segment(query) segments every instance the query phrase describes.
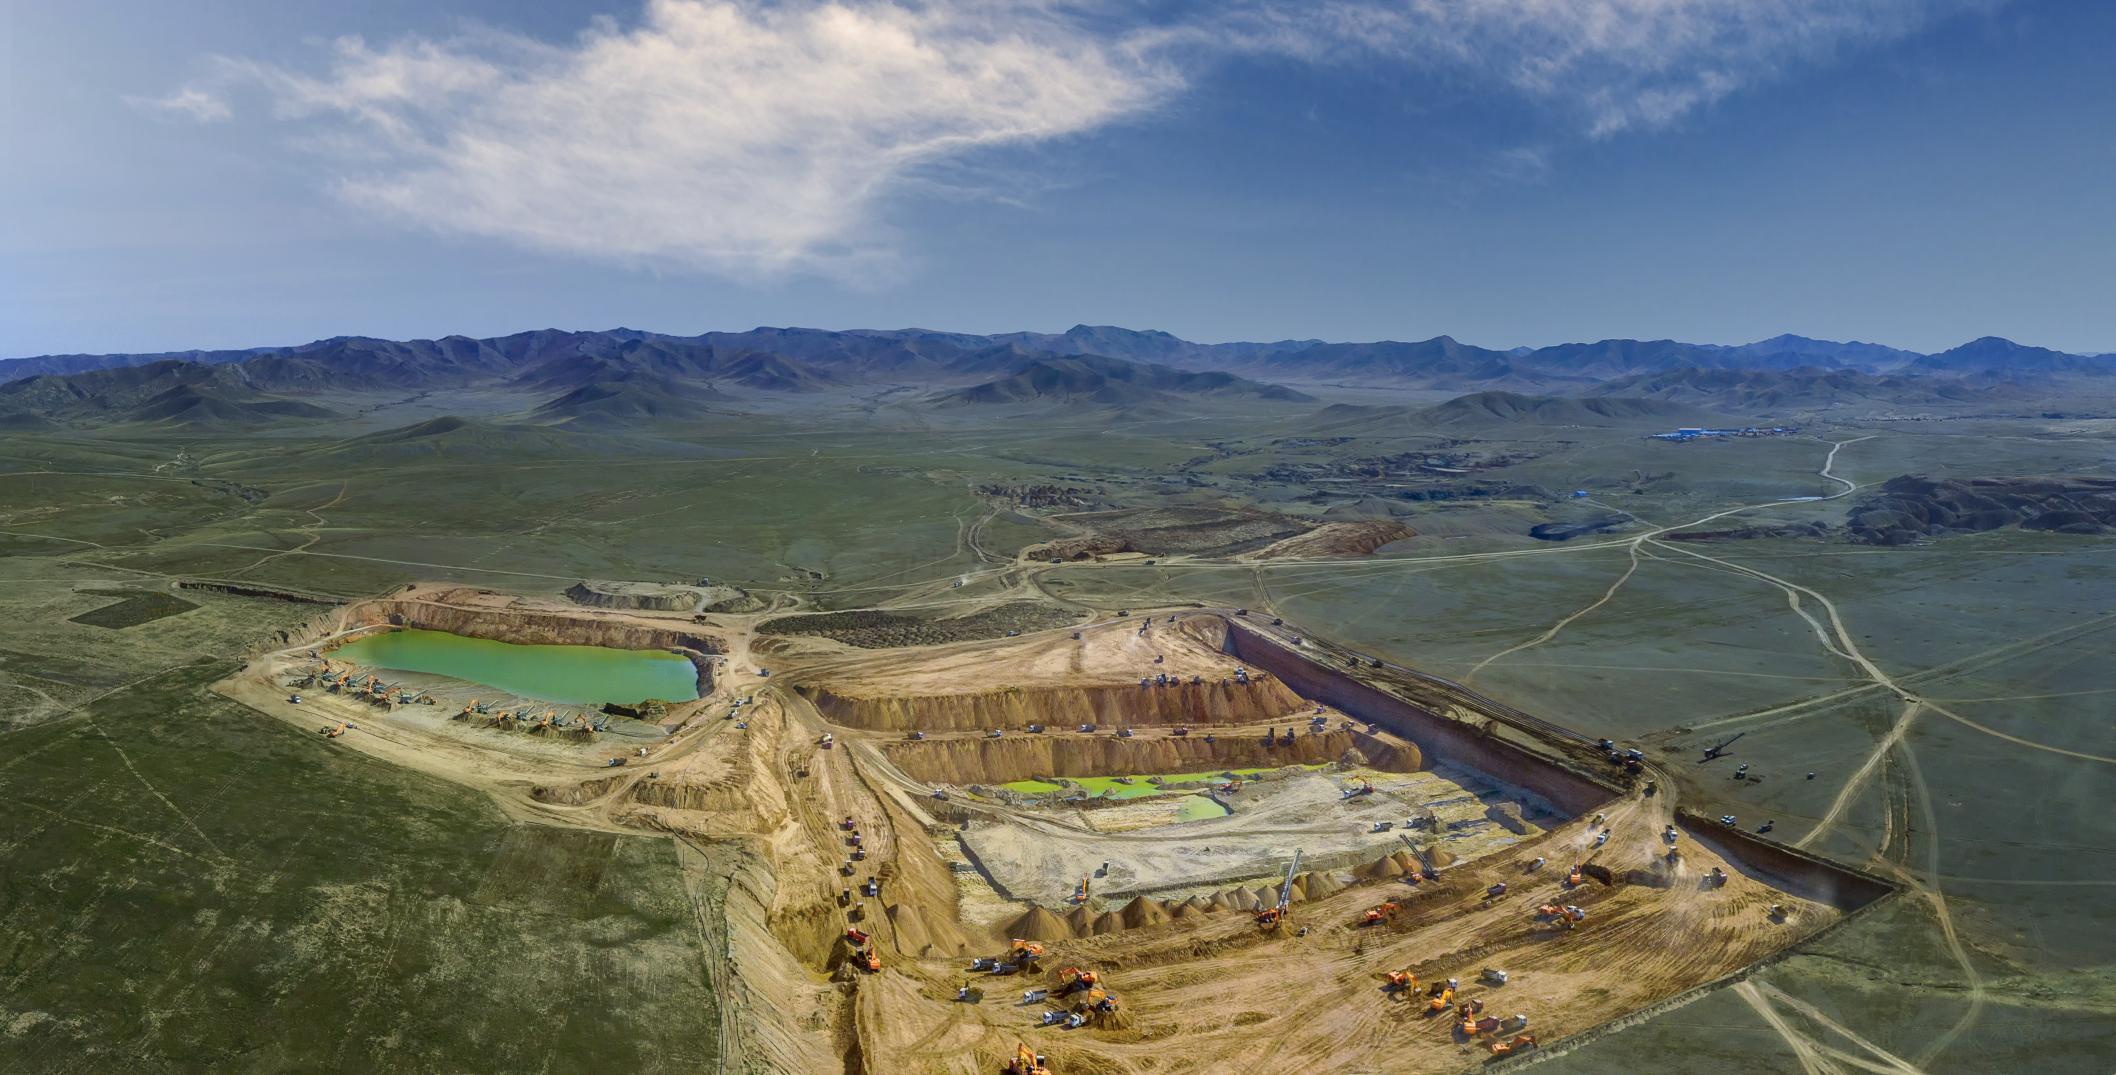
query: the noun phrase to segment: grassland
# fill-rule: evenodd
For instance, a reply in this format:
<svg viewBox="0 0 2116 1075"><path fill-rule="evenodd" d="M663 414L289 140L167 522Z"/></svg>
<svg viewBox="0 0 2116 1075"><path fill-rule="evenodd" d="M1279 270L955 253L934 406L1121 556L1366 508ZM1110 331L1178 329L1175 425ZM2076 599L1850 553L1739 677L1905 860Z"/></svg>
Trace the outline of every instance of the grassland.
<svg viewBox="0 0 2116 1075"><path fill-rule="evenodd" d="M562 438L483 451L476 439L404 454L351 445L342 429L196 440L138 432L0 438L0 790L12 824L0 832L0 1070L702 1070L716 1053L698 907L667 839L578 833L512 822L480 796L310 741L203 690L224 666L314 610L266 601L199 595L198 609L113 630L76 621L111 602L102 592L204 577L354 597L420 578L551 594L580 578L730 582L799 611L873 610L925 619L1021 599L1077 611L1194 603L1250 607L1385 659L1456 679L1587 733L1639 742L1679 773L1687 805L1777 823L1777 836L1905 879L1911 893L1765 968L1748 988L1719 990L1552 1061L1559 1071L1828 1070L1813 1063L1932 1073L2018 1069L2099 1075L2116 1057L2116 740L2105 712L2116 691L2116 541L2002 531L1889 550L1792 537L1682 546L1650 535L1738 506L1778 520L1837 522L1849 499L1773 504L1839 490L1817 470L1841 440L1833 474L1863 486L1901 474L2107 474L2116 433L2034 420L1813 425L1800 437L1696 446L1648 443L1632 427L1385 432L1329 446L1280 443L1305 432L1300 412L1250 406L1174 421L1103 416L977 423L870 415L807 427L763 417L718 428L665 430L613 457ZM1497 475L1633 515L1629 527L1558 545L1527 538L1524 523L1564 504L1404 502L1415 537L1363 559L1258 563L1222 554L1054 566L1018 563L1018 548L1065 534L1063 513L1019 509L976 496L979 483L1092 485L1106 511L1175 507L1317 516L1334 503L1326 486L1249 479L1274 461L1373 457L1447 438L1528 457ZM1843 648L1846 643L1919 701L1914 713ZM1703 765L1700 748L1740 732L1728 758Z"/></svg>

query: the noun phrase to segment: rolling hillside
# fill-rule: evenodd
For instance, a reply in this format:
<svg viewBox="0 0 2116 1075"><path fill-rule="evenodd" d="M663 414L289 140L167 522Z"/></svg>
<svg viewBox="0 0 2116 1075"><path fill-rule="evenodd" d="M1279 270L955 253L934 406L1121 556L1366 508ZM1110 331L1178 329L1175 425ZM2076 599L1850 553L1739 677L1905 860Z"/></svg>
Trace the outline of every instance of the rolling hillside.
<svg viewBox="0 0 2116 1075"><path fill-rule="evenodd" d="M1299 402L1313 398L1279 385L1261 383L1224 372L1189 372L1165 366L1094 356L1074 356L1031 359L1004 377L934 396L935 401L946 404L1069 403L1081 402L1106 405L1125 405L1207 397Z"/></svg>

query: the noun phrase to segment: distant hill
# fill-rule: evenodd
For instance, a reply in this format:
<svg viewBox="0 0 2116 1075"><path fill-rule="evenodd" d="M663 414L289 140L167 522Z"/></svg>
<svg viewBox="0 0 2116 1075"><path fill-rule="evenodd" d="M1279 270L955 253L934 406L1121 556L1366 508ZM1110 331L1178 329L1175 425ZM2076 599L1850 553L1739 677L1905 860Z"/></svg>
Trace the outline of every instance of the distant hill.
<svg viewBox="0 0 2116 1075"><path fill-rule="evenodd" d="M299 450L305 458L325 457L339 464L388 466L432 462L476 464L546 458L606 457L616 459L650 455L693 454L703 457L723 454L662 439L630 438L618 432L593 429L575 430L575 424L545 425L490 421L449 415Z"/></svg>
<svg viewBox="0 0 2116 1075"><path fill-rule="evenodd" d="M13 427L55 423L201 425L260 425L289 420L335 417L335 411L311 403L273 396L256 388L236 365L211 366L177 359L135 366L117 366L66 375L41 375L0 385L0 415L14 415Z"/></svg>
<svg viewBox="0 0 2116 1075"><path fill-rule="evenodd" d="M1200 397L1239 398L1293 402L1309 401L1309 396L1278 385L1262 383L1224 372L1190 372L1166 366L1097 356L1078 355L1036 358L1023 363L1005 377L937 395L935 401L954 404L989 404L1035 402L1082 402L1107 405L1128 405Z"/></svg>
<svg viewBox="0 0 2116 1075"><path fill-rule="evenodd" d="M1651 422L1682 424L1704 424L1725 420L1724 416L1687 404L1655 399L1616 397L1569 397L1528 395L1501 391L1489 391L1458 397L1418 413L1414 418L1430 425L1489 425L1522 423L1544 425L1603 425Z"/></svg>
<svg viewBox="0 0 2116 1075"><path fill-rule="evenodd" d="M533 409L533 418L578 422L583 425L694 418L708 405L727 401L728 397L714 389L655 374L623 373L607 379L584 384Z"/></svg>
<svg viewBox="0 0 2116 1075"><path fill-rule="evenodd" d="M2015 383L1987 378L1954 378L1807 368L1779 371L1683 369L1611 380L1594 389L1596 394L1690 403L1743 413L1763 414L1793 410L1811 410L1853 403L1920 404L1973 404L2023 396L2023 389Z"/></svg>
<svg viewBox="0 0 2116 1075"><path fill-rule="evenodd" d="M1999 337L1984 337L1944 352L1920 357L1910 363L1910 369L1919 372L1955 374L1976 373L2108 376L2116 374L2116 362L2107 357L2071 354L2038 347L2022 345Z"/></svg>
<svg viewBox="0 0 2116 1075"><path fill-rule="evenodd" d="M1461 385L1506 381L1516 376L1515 358L1507 353L1461 343L1450 337L1442 336L1419 342L1318 343L1297 350L1260 356L1244 369L1266 368L1278 375L1318 380L1387 381L1444 385Z"/></svg>
<svg viewBox="0 0 2116 1075"><path fill-rule="evenodd" d="M55 355L0 361L0 376L17 378L0 397L0 421L18 429L34 419L79 424L132 422L253 423L320 415L285 405L289 399L490 389L523 397L537 420L667 418L717 399L816 393L857 387L925 389L925 399L950 404L1051 399L1179 408L1184 399L1217 396L1296 400L1300 384L1664 400L1738 411L1810 409L1854 401L1963 404L2060 393L2080 377L2116 376L2116 358L2070 354L1989 337L1931 356L1860 341L1838 342L1788 334L1737 346L1626 338L1497 351L1440 335L1423 341L1195 343L1161 331L1078 324L1062 333L970 334L927 329L847 330L777 327L681 336L625 328L591 331L544 329L480 339L459 336L401 341L347 335L289 347L122 355ZM148 398L177 386L171 368L236 371L227 379L183 373L188 388L148 405ZM151 392L109 375L135 368L165 380ZM1608 420L1615 415L1581 412L1575 420ZM1094 366L1090 359L1142 367ZM47 379L17 390L14 382Z"/></svg>
<svg viewBox="0 0 2116 1075"><path fill-rule="evenodd" d="M1828 341L1790 334L1781 335L1728 349L1743 355L1768 355L1791 356L1803 359L1800 365L1823 367L1843 366L1877 371L1899 367L1923 356L1916 352L1860 341Z"/></svg>

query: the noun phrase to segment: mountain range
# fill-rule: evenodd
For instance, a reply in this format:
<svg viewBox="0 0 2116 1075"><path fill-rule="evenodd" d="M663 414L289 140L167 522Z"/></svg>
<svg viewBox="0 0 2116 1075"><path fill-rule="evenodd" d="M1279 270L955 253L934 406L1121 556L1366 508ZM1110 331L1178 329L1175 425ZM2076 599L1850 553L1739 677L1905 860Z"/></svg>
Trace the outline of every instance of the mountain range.
<svg viewBox="0 0 2116 1075"><path fill-rule="evenodd" d="M1497 351L1442 336L1423 341L1195 343L1164 332L1081 325L1060 333L965 334L920 329L850 330L771 328L677 336L630 329L595 331L540 330L482 339L391 340L342 336L295 346L147 354L51 355L0 361L0 426L19 428L55 423L257 424L333 415L330 400L348 394L493 389L529 398L525 416L541 422L596 424L679 419L716 406L864 387L913 388L913 399L948 407L1131 406L1210 398L1299 404L1313 398L1301 388L1382 386L1488 395L1464 406L1456 420L1531 419L1535 416L1647 417L1647 401L1752 413L1856 403L1963 404L2055 394L2058 385L2116 377L2116 356L2071 354L1988 336L1937 354L1787 335L1738 346L1621 339ZM1582 407L1521 402L1528 396L1632 401Z"/></svg>

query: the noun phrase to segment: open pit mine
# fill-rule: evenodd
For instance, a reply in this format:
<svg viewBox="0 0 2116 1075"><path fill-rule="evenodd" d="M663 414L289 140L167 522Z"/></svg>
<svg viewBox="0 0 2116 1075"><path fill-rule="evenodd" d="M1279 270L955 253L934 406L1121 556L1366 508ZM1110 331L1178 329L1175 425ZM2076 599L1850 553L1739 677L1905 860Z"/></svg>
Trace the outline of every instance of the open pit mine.
<svg viewBox="0 0 2116 1075"><path fill-rule="evenodd" d="M819 635L760 635L758 616L532 599L488 591L417 586L330 612L220 686L222 692L350 748L483 789L524 819L594 830L668 833L722 878L712 972L733 1071L1100 1075L1244 1070L1449 1071L1529 1063L1727 982L1889 895L1884 881L1682 811L1656 760L1489 701L1456 684L1366 659L1238 610L1144 610L1016 637L904 649L855 648ZM542 697L501 684L515 654L477 649L479 666L407 671L361 663L361 639L424 630L514 646L598 647L690 662L679 697ZM640 682L618 667L601 694L620 695Z"/></svg>

